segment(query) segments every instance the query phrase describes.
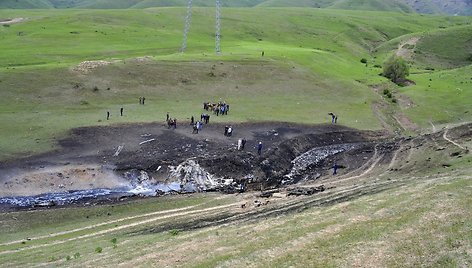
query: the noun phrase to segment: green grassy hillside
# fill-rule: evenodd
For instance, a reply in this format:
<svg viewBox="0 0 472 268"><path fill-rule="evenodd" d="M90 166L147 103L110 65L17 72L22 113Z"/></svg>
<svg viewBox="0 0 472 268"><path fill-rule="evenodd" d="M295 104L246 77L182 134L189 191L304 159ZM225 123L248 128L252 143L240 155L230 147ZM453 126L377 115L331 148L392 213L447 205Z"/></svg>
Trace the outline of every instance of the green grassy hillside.
<svg viewBox="0 0 472 268"><path fill-rule="evenodd" d="M22 1L14 0L2 0L0 3L0 8L4 8L9 9L7 8L16 9L42 9L53 8L53 6L49 0L20 0Z"/></svg>
<svg viewBox="0 0 472 268"><path fill-rule="evenodd" d="M416 46L414 56L413 58L416 64L432 68L441 69L455 68L472 64L472 28L471 24L466 26L447 30L442 29L437 31L429 32L423 35Z"/></svg>
<svg viewBox="0 0 472 268"><path fill-rule="evenodd" d="M468 0L423 0L419 1L407 0L397 0L393 1L381 0L291 0L232 0L230 1L222 1L223 7L298 7L329 8L353 10L370 10L385 11L408 12L414 12L430 14L472 15L472 3ZM27 0L23 1L13 0L0 1L0 8L90 8L109 9L140 8L174 6L187 6L187 0L43 0L35 1ZM209 0L193 0L194 6L208 7L215 5L215 1Z"/></svg>
<svg viewBox="0 0 472 268"><path fill-rule="evenodd" d="M0 18L28 18L22 22L0 27L0 122L2 129L0 140L1 158L9 158L14 153L38 152L50 149L72 127L118 123L160 121L159 115L169 111L181 120L201 113L201 102L223 98L235 106L233 116L220 120L243 121L277 120L310 123L322 123L329 120L327 113L333 111L338 113L342 124L363 129L381 129L381 122L377 118L374 103L385 102L395 110L405 113L419 126L472 119L470 113L466 113L472 93L466 90L456 95L456 85L465 87L469 81L467 67L436 74L449 78L437 84L429 81L422 64L413 62L413 74L411 78L417 82L415 87L393 88L395 98L409 97L416 105L403 107L403 102L393 104L371 88L388 83L386 79L378 76L383 59L395 51L399 41L416 35L451 32L451 36L458 38L456 33L464 32L463 44L468 44L464 17L421 16L412 14L346 11L324 9L224 9L222 23L222 54L218 56L214 53L214 8L196 8L188 41L188 48L185 54L179 53L186 8L156 8L143 10L64 10L34 11L11 10L0 11ZM85 73L74 71L75 67L86 60L104 60L112 63ZM122 118L112 117L111 121L103 122L103 116L107 110L116 110L121 106L131 113ZM425 51L435 51L435 39L426 39L417 45L425 47ZM137 98L143 95L153 104L140 109L136 104ZM454 52L463 56L467 49L455 47ZM149 56L143 63L132 59L143 56ZM440 99L447 94L451 101L446 104ZM361 57L369 60L367 65L360 63ZM435 107L435 114L428 113L430 106ZM440 94L436 95L429 90L437 88Z"/></svg>
<svg viewBox="0 0 472 268"><path fill-rule="evenodd" d="M410 12L414 11L409 6L405 4L401 1L394 1L372 0L357 1L355 0L346 0L344 1L337 1L332 4L330 8L344 9L353 10L372 10L387 11Z"/></svg>

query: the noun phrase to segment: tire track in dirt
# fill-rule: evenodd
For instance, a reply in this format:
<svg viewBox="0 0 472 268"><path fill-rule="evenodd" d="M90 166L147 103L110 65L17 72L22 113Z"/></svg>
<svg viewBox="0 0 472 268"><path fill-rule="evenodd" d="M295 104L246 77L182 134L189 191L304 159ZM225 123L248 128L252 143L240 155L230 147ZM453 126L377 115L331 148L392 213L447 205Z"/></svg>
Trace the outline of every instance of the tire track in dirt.
<svg viewBox="0 0 472 268"><path fill-rule="evenodd" d="M152 218L132 223L91 233L67 239L51 242L53 243L48 243L36 245L29 247L22 248L14 250L9 250L1 252L0 251L0 255L14 253L21 251L40 248L43 247L56 245L61 244L68 242L91 237L103 235L108 233L125 229L137 226L156 221L170 218L195 214L232 207L240 203L240 202L233 203L204 209L183 212L162 216Z"/></svg>
<svg viewBox="0 0 472 268"><path fill-rule="evenodd" d="M466 150L466 148L454 141L447 137L447 133L449 130L447 127L442 136L446 141L447 141L454 145L463 150Z"/></svg>
<svg viewBox="0 0 472 268"><path fill-rule="evenodd" d="M29 241L33 241L47 238L51 238L59 236L73 233L99 227L120 222L134 219L139 218L146 217L175 212L177 212L190 209L199 206L194 204L194 206L190 206L182 208L155 212L126 217L96 224L70 230L41 236L33 237L28 238ZM4 243L0 243L0 246L5 246L14 244L18 244L25 241L24 239L22 240L18 240Z"/></svg>
<svg viewBox="0 0 472 268"><path fill-rule="evenodd" d="M336 183L343 182L362 177L366 175L371 172L384 156L384 154L379 155L377 147L377 145L375 145L374 150L374 154L371 159L358 169L352 172L355 172L364 169L370 163L371 163L369 167L362 172L361 174L344 178L337 180L336 179Z"/></svg>

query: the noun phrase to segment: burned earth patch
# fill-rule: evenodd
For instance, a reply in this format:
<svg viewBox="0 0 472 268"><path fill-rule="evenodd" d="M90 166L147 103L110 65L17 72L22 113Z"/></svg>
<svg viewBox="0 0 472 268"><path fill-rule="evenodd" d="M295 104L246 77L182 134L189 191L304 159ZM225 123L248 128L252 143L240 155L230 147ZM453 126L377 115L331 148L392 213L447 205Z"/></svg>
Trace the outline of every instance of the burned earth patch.
<svg viewBox="0 0 472 268"><path fill-rule="evenodd" d="M120 183L119 187L123 188L122 180L127 181L127 187L134 193L140 193L136 188L146 193L163 194L170 192L223 191L228 193L271 188L296 183L303 180L314 180L329 173L332 163L336 161L343 162L339 166L348 171L359 167L373 151L374 142L383 137L380 133L359 131L336 125L319 125L315 126L285 123L251 123L233 124L234 134L230 137L223 135L224 125L218 124L207 124L199 134L193 134L190 125L181 125L174 129L158 123L79 128L72 130L70 136L60 141L60 150L20 160L2 163L2 169L16 173L16 176L26 176L31 173L51 166L55 167L77 165L85 166L92 165L112 171ZM100 182L77 185L73 181L61 187L65 191L101 188ZM23 185L34 189L33 194L42 194L50 191L49 187L33 183ZM238 150L237 145L239 139L246 139L247 143L244 150ZM6 175L0 178L2 183L12 183ZM260 141L264 145L260 155L256 148ZM61 178L57 178L52 184L59 183ZM15 196L15 191L6 196Z"/></svg>

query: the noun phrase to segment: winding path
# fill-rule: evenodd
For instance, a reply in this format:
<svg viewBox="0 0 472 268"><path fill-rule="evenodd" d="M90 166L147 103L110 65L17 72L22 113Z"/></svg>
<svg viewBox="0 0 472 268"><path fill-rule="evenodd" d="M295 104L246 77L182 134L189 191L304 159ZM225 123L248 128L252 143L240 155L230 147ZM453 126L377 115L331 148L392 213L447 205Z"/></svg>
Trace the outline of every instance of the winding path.
<svg viewBox="0 0 472 268"><path fill-rule="evenodd" d="M447 127L446 130L444 132L442 137L447 141L460 148L461 149L466 150L466 148L454 141L447 137L447 133L449 129Z"/></svg>

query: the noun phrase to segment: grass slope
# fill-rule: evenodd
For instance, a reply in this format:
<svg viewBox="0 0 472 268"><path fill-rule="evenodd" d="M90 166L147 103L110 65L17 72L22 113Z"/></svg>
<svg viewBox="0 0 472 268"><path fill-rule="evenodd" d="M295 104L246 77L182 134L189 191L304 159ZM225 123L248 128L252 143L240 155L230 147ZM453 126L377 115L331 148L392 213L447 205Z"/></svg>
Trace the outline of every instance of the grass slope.
<svg viewBox="0 0 472 268"><path fill-rule="evenodd" d="M185 8L157 8L142 10L100 10L0 11L0 17L25 17L27 21L0 28L0 68L4 69L0 76L0 122L2 129L0 142L1 158L12 158L14 153L38 152L49 149L72 127L116 123L161 121L161 115L169 111L181 120L201 113L201 102L223 98L232 104L235 112L230 118L217 120L247 121L262 120L293 121L307 123L321 123L329 120L327 113L332 110L338 113L342 124L363 129L379 129L380 125L371 109L371 104L381 99L369 86L387 81L378 76L379 70L372 65L390 53L390 49L383 50L374 58L369 54L380 44L419 32L434 30L449 24L452 31L464 18L433 17L394 13L343 11L311 9L225 9L223 17L222 56L214 55L213 8L195 8L186 54L179 53ZM468 91L464 91L465 96L457 96L458 105L445 116L440 114L430 115L414 109L407 110L420 125L437 122L467 120L471 115L466 113ZM85 74L72 71L73 67L85 60L108 60L116 63ZM424 109L431 105L439 110L447 108L438 98L425 98L419 94L409 93L409 87L398 91L409 95ZM107 110L115 111L122 106L129 112L123 119L113 116L111 121L103 122L103 116ZM137 97L144 95L153 104L144 108L136 106ZM140 64L126 59L148 55L152 56L150 62ZM427 91L429 83L419 78L417 87ZM468 78L466 72L459 72L458 82ZM361 58L369 58L368 67L359 62Z"/></svg>
<svg viewBox="0 0 472 268"><path fill-rule="evenodd" d="M413 58L415 65L423 66L438 69L444 69L455 68L472 64L472 26L470 25L447 30L441 29L441 30L429 32L423 35L415 48L415 52Z"/></svg>
<svg viewBox="0 0 472 268"><path fill-rule="evenodd" d="M0 8L11 9L43 9L52 8L53 6L49 0L24 0L20 1L16 0L2 0L0 3Z"/></svg>

